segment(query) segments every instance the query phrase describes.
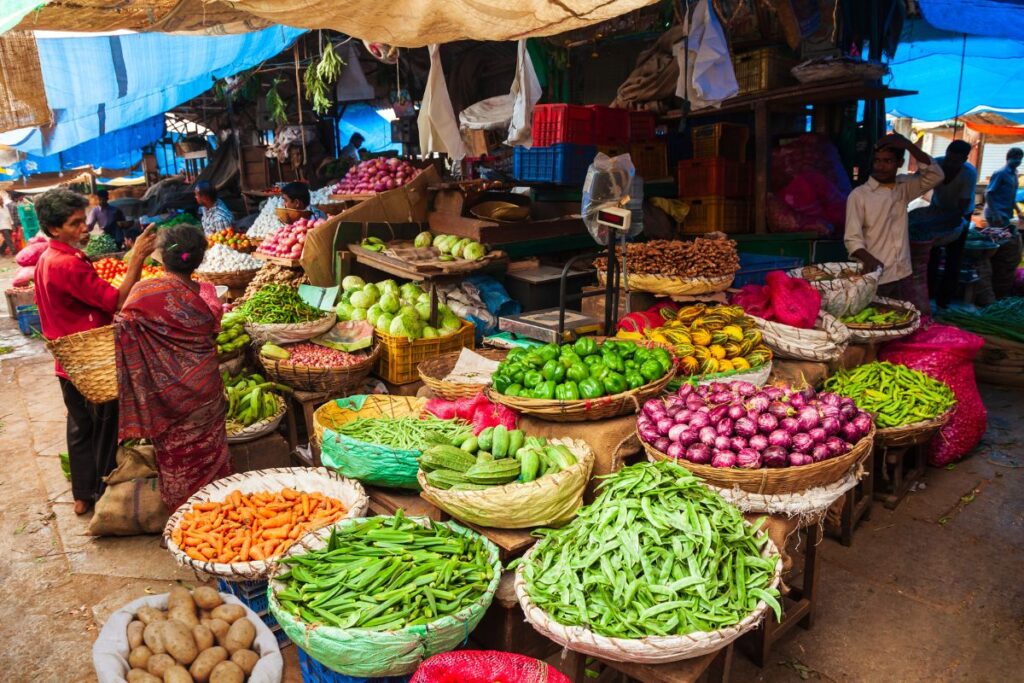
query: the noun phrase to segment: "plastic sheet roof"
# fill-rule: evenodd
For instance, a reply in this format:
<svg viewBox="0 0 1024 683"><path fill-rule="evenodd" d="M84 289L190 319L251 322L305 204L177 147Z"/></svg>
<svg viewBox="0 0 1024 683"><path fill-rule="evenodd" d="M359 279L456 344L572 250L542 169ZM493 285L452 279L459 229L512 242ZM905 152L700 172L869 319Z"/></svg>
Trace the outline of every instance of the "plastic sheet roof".
<svg viewBox="0 0 1024 683"><path fill-rule="evenodd" d="M985 36L1018 39L1021 35L1021 26L1024 21L1024 4L1018 0L918 0L917 4L927 22L937 28L957 33L965 33L976 36Z"/></svg>

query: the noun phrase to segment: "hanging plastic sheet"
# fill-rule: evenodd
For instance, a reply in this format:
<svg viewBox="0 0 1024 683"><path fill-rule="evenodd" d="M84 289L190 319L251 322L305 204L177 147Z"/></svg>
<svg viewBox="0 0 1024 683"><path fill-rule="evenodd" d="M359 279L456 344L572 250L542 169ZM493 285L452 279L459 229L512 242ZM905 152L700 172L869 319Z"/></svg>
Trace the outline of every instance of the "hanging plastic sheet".
<svg viewBox="0 0 1024 683"><path fill-rule="evenodd" d="M1021 3L1004 0L918 0L917 4L926 21L934 27L949 31L977 36L985 36L1018 39L1021 35L1021 26L1024 21L1024 7Z"/></svg>
<svg viewBox="0 0 1024 683"><path fill-rule="evenodd" d="M510 95L513 99L513 110L506 143L511 146L519 145L532 148L532 121L534 107L541 97L542 90L534 68L532 60L527 49L527 41L523 39L518 41L516 75L512 85Z"/></svg>
<svg viewBox="0 0 1024 683"><path fill-rule="evenodd" d="M708 0L701 0L684 21L684 30L688 27L688 40L677 44L674 49L679 67L680 76L676 88L676 96L689 100L694 110L706 107L717 107L724 100L735 95L738 89L728 45L723 31L715 13L711 11Z"/></svg>
<svg viewBox="0 0 1024 683"><path fill-rule="evenodd" d="M465 150L448 91L441 62L439 46L430 44L429 51L431 64L418 119L420 149L425 154L433 152L446 153L454 160L460 160L466 156Z"/></svg>

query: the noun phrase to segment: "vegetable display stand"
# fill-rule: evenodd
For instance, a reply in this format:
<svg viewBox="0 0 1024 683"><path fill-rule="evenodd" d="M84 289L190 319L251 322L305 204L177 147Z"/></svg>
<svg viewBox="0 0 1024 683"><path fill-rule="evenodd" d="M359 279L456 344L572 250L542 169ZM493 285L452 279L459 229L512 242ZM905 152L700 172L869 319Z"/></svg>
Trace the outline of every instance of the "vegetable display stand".
<svg viewBox="0 0 1024 683"><path fill-rule="evenodd" d="M5 290L5 294L8 314L11 319L17 320L17 307L24 305L26 306L34 304L34 286L26 287L12 287Z"/></svg>
<svg viewBox="0 0 1024 683"><path fill-rule="evenodd" d="M372 486L365 486L369 499L369 511L376 515L393 515L399 508L408 516L423 516L435 521L445 521L448 516L432 504L420 497L416 492Z"/></svg>
<svg viewBox="0 0 1024 683"><path fill-rule="evenodd" d="M837 523L828 528L829 533L837 538L841 544L848 547L852 545L854 532L861 522L870 518L871 507L874 499L874 477L876 452L873 448L864 464L864 475L855 487L846 492L843 497L842 509Z"/></svg>
<svg viewBox="0 0 1024 683"><path fill-rule="evenodd" d="M316 437L314 415L316 410L332 398L332 394L325 392L294 391L289 400L293 408L287 412L287 425L289 450L296 457L301 458L308 466L321 467L319 439ZM303 419L305 436L308 440L310 451L310 458L307 462L299 453L298 448L300 439L296 415L301 415Z"/></svg>
<svg viewBox="0 0 1024 683"><path fill-rule="evenodd" d="M481 391L485 385L481 384L467 384L452 382L445 379L454 368L461 354L461 350L425 360L418 364L417 369L420 378L424 383L434 394L446 400L452 401L462 398L471 398ZM501 361L506 357L508 351L500 349L479 349L476 353L490 360Z"/></svg>
<svg viewBox="0 0 1024 683"><path fill-rule="evenodd" d="M585 683L593 679L599 683L616 680L613 676L621 673L629 680L647 683L728 683L732 664L734 645L730 644L716 652L674 663L658 665L611 661L594 657L594 663L588 666L586 657L574 652L569 652L565 659L556 660L557 666L566 671L573 683ZM595 671L595 666L600 669L600 673ZM596 673L596 679L591 676Z"/></svg>
<svg viewBox="0 0 1024 683"><path fill-rule="evenodd" d="M905 496L924 475L927 469L927 454L923 445L911 445L909 446L881 447L875 459L875 469L873 474L877 484L874 489L874 499L881 501L886 508L892 510L897 508Z"/></svg>

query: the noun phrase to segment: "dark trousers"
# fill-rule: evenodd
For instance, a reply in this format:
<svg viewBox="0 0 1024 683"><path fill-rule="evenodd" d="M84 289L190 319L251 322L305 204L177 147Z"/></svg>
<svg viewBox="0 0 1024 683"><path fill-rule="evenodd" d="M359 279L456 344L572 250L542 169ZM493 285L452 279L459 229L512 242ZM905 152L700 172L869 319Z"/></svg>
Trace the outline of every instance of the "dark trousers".
<svg viewBox="0 0 1024 683"><path fill-rule="evenodd" d="M118 443L118 405L116 400L101 404L94 404L85 399L69 380L62 377L59 379L65 405L67 409L67 440L74 500L96 501L104 489L103 479L115 468Z"/></svg>
<svg viewBox="0 0 1024 683"><path fill-rule="evenodd" d="M936 304L941 308L948 307L955 295L962 263L969 226L965 225L955 240L943 246L933 248L929 259L928 274L928 286L930 295L936 300ZM939 260L940 252L945 249L944 269L940 276L939 269Z"/></svg>

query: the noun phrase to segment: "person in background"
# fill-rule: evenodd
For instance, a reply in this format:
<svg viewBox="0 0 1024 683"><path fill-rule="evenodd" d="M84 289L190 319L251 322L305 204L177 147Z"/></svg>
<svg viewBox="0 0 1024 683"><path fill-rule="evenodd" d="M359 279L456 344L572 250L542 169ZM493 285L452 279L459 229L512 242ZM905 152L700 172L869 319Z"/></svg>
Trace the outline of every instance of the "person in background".
<svg viewBox="0 0 1024 683"><path fill-rule="evenodd" d="M122 284L117 289L101 279L80 247L87 241L88 231L85 220L86 197L60 187L45 193L34 202L41 228L51 241L35 267L35 294L44 338L52 339L109 325L140 277L144 262L155 248L155 227L151 225L137 240ZM75 514L85 514L103 491L103 480L116 466L118 411L117 400L101 404L92 404L74 386L60 364L56 362L55 367L67 412L67 439Z"/></svg>
<svg viewBox="0 0 1024 683"><path fill-rule="evenodd" d="M929 290L939 308L945 308L949 306L956 291L967 236L971 223L970 219L975 207L975 194L978 176L975 167L967 161L972 146L964 140L955 140L948 145L944 156L934 159L943 168L944 180L933 189L929 207L937 218L943 219L954 228L936 239L929 260ZM945 267L940 279L938 266L941 249L945 249Z"/></svg>
<svg viewBox="0 0 1024 683"><path fill-rule="evenodd" d="M365 140L364 136L357 132L351 136L348 144L342 148L339 154L339 160L346 161L351 165L355 165L359 163L361 159L359 150Z"/></svg>
<svg viewBox="0 0 1024 683"><path fill-rule="evenodd" d="M91 207L87 213L86 224L90 231L97 227L114 240L119 250L124 249L124 231L129 224L122 211L109 203L109 192L104 189L95 191L96 204Z"/></svg>
<svg viewBox="0 0 1024 683"><path fill-rule="evenodd" d="M985 195L986 202L984 216L989 227L1006 228L1009 233L990 260L992 275L992 289L996 298L1000 299L1012 295L1016 271L1022 255L1022 240L1019 230L1011 221L1015 214L1019 217L1023 215L1016 199L1019 183L1017 170L1024 158L1024 149L1013 147L1006 154L1006 166L992 174Z"/></svg>
<svg viewBox="0 0 1024 683"><path fill-rule="evenodd" d="M15 256L17 249L13 238L14 222L12 213L13 205L10 201L9 197L5 191L0 191L0 254L7 250L9 256Z"/></svg>
<svg viewBox="0 0 1024 683"><path fill-rule="evenodd" d="M201 222L205 235L211 235L231 226L234 220L233 214L223 201L217 197L217 191L209 181L200 181L196 183L194 191L195 199L199 206Z"/></svg>
<svg viewBox="0 0 1024 683"><path fill-rule="evenodd" d="M862 263L866 272L882 269L878 294L882 296L905 300L910 296L906 292L912 270L911 264L907 206L910 201L922 195L940 183L944 177L942 169L932 158L902 135L890 134L878 140L874 150L871 176L867 182L851 191L847 203L844 243L850 256ZM918 173L897 176L897 171L903 163L904 155L908 150L919 165Z"/></svg>
<svg viewBox="0 0 1024 683"><path fill-rule="evenodd" d="M207 243L204 234L194 226L178 225L160 230L159 244L167 276L142 281L132 291L115 321L117 364L120 403L119 438L146 438L154 444L161 496L168 510L173 512L202 486L232 473L225 429L226 404L214 339L219 329L221 307L212 284L193 281L190 277L202 261Z"/></svg>
<svg viewBox="0 0 1024 683"><path fill-rule="evenodd" d="M293 182L287 184L281 188L281 191L285 207L294 210L309 210L313 219L325 219L326 215L319 209L311 205L311 197L308 184L299 182Z"/></svg>

